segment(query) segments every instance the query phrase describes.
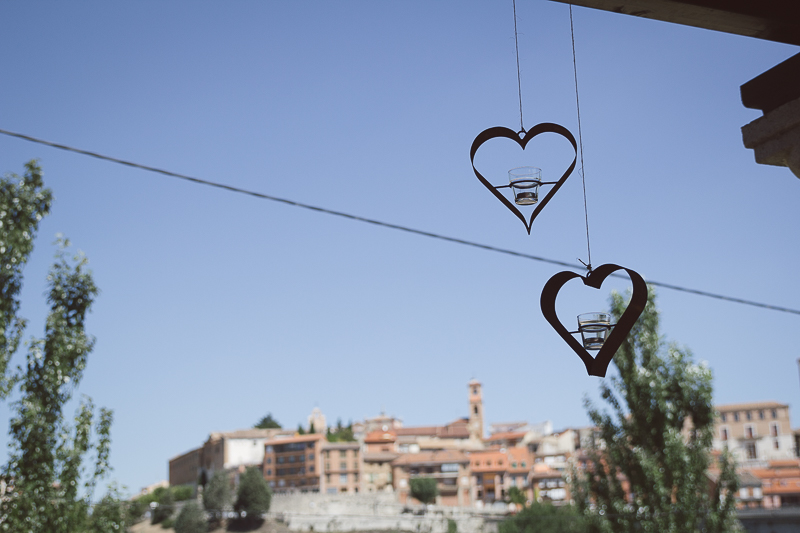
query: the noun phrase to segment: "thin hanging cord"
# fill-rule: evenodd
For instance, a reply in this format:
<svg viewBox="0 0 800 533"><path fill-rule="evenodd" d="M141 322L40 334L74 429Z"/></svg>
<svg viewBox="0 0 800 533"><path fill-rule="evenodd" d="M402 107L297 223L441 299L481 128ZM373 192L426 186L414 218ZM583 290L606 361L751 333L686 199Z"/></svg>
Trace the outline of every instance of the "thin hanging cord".
<svg viewBox="0 0 800 533"><path fill-rule="evenodd" d="M474 242L425 231L320 207L310 205L232 186L192 177L178 173L112 157L40 139L23 134L0 129L0 134L9 136L58 149L84 155L118 164L188 181L193 183L217 188L262 199L268 200L327 214L423 236L535 261L562 266L573 269L579 269L579 265ZM665 283L648 279L648 284L686 293L782 312L800 315L800 310L751 301ZM610 276L628 280L626 275L614 273Z"/></svg>
<svg viewBox="0 0 800 533"><path fill-rule="evenodd" d="M524 133L525 131L523 123L523 110L522 105L521 84L521 80L519 58L518 38L517 27L517 21L515 0L512 0L513 7L514 21L515 48L516 50L516 59L518 79L518 92L519 98L520 120L520 124L521 128L520 133Z"/></svg>
<svg viewBox="0 0 800 533"><path fill-rule="evenodd" d="M572 42L573 64L575 87L578 127L580 155L581 165L580 170L582 178L586 233L588 261L587 269L591 272L591 255L589 231L588 210L585 181L584 162L581 125L580 109L578 91L578 84L575 46L573 22L572 6L570 3L569 7L571 36Z"/></svg>

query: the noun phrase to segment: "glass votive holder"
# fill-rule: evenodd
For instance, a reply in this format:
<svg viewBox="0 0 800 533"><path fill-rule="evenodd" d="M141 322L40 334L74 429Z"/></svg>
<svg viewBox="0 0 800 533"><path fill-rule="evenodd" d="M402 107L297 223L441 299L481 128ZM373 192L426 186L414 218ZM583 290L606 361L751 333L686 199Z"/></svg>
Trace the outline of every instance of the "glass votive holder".
<svg viewBox="0 0 800 533"><path fill-rule="evenodd" d="M536 167L524 166L509 170L509 180L514 196L514 200L517 205L532 205L538 203L538 190L541 183L541 169Z"/></svg>
<svg viewBox="0 0 800 533"><path fill-rule="evenodd" d="M588 350L597 350L601 349L606 339L611 328L610 316L608 313L596 312L578 315L578 328L581 334L584 347Z"/></svg>

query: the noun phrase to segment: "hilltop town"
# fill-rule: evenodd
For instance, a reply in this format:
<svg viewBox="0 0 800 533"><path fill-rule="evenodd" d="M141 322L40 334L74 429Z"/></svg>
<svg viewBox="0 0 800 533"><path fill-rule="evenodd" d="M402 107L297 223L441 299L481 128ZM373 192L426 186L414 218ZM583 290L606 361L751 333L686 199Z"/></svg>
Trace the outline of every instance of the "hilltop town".
<svg viewBox="0 0 800 533"><path fill-rule="evenodd" d="M483 509L505 505L514 486L530 501L549 502L559 506L571 501L567 478L571 466L581 467L587 460L586 450L594 436L592 427L568 428L555 431L550 421L533 424L523 421L485 424L481 383L474 379L468 383L468 415L440 426L405 427L399 418L384 414L353 423L346 432L329 426L323 413L316 407L309 416L307 427L290 430L281 428L249 429L211 433L203 444L169 460L169 485L197 487L219 470L229 472L233 480L248 467L258 467L275 494L383 494L400 504L417 503L410 493L410 480L419 477L435 478L438 489L437 505ZM737 508L776 508L800 505L800 460L798 454L800 431L791 430L788 404L771 401L716 406L714 451L730 450L735 458L740 482ZM715 472L707 473L712 483Z"/></svg>

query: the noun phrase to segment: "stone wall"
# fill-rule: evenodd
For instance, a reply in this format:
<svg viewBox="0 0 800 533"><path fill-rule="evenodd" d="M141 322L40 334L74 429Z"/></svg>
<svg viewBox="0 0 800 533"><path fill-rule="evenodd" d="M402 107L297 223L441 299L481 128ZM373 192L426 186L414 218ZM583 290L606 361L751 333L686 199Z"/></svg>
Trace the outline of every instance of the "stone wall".
<svg viewBox="0 0 800 533"><path fill-rule="evenodd" d="M284 523L293 531L333 532L391 530L419 533L447 533L449 519L455 521L459 533L497 533L497 523L507 514L505 509L482 509L424 505L404 505L397 502L394 493L344 494L294 493L273 495L269 516Z"/></svg>

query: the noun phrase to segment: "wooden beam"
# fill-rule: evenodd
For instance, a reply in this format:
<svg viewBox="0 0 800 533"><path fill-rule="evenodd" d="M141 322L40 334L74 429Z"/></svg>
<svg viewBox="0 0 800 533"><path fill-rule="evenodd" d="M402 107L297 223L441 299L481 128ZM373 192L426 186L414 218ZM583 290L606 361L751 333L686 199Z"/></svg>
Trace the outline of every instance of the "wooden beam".
<svg viewBox="0 0 800 533"><path fill-rule="evenodd" d="M597 9L679 24L800 46L800 0L794 0L551 0L556 2Z"/></svg>

